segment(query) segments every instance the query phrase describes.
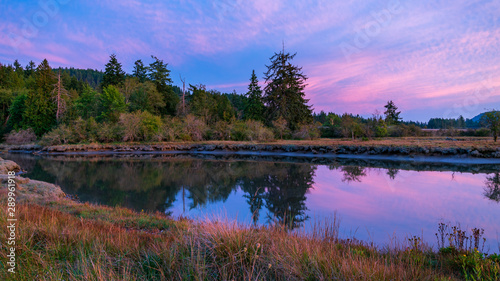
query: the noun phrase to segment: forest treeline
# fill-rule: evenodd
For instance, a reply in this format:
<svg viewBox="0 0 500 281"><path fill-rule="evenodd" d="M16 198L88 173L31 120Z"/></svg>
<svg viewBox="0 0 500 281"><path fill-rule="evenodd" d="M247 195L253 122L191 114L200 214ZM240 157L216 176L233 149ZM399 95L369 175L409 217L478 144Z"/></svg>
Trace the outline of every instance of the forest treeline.
<svg viewBox="0 0 500 281"><path fill-rule="evenodd" d="M202 84L189 84L183 88L173 85L167 63L155 56L151 56L149 64L137 59L132 74L126 74L116 56L112 54L103 71L88 69L60 68L52 69L46 59L37 66L32 60L24 67L16 60L13 65L0 65L0 122L3 139L9 143L24 143L39 140L45 145L90 142L154 141L193 141L210 140L263 141L275 139L312 139L320 137L372 138L381 137L421 136L423 128L478 128L481 124L468 119L431 119L428 123L406 122L400 118L400 112L392 100L388 102L383 114L374 114L370 119L351 114L320 113L315 115L304 92L307 77L299 66L292 64L295 54L281 52L273 54L263 78L264 88L260 86L254 70L251 75L247 94L225 93L208 89ZM484 124L490 129L469 131L470 135L498 135L499 112L492 112L492 118Z"/></svg>

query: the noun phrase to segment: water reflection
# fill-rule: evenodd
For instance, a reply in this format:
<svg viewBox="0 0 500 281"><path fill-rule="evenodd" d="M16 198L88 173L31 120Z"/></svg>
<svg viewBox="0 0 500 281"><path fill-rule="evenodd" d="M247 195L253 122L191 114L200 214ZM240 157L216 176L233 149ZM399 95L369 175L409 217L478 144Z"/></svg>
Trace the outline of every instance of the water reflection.
<svg viewBox="0 0 500 281"><path fill-rule="evenodd" d="M27 177L53 182L61 186L66 193L79 195L80 200L115 206L123 206L139 210L156 210L170 214L178 193L182 194L183 212L202 208L206 205L226 201L231 193L241 189L245 194L253 222L257 224L264 206L267 211L266 217L268 222L284 224L291 228L299 227L307 220L305 195L312 186L316 165L264 162L230 161L218 161L182 158L139 160L112 159L108 160L99 159L85 161L81 159L75 160L54 161L50 159L39 158L29 165L23 165L28 170Z"/></svg>
<svg viewBox="0 0 500 281"><path fill-rule="evenodd" d="M344 166L339 169L341 169L343 173L343 177L342 181L347 183L352 182L361 182L363 177L366 177L366 173L365 168L358 166Z"/></svg>
<svg viewBox="0 0 500 281"><path fill-rule="evenodd" d="M66 193L78 195L79 200L115 206L122 206L138 210L160 211L169 214L192 215L194 211L209 212L208 207L215 205L224 206L240 198L246 202L233 208L237 212L250 214L251 222L256 225L262 223L280 223L292 229L305 224L310 218L312 211L323 210L331 212L343 209L358 216L349 219L361 221L368 218L382 228L387 226L387 215L377 215L377 210L393 208L394 216L400 213L413 214L435 208L435 213L449 215L451 211L439 209L440 202L430 206L422 187L431 185L441 189L444 181L449 179L450 172L464 173L472 175L480 172L484 186L475 186L477 181L471 182L472 187L484 188L484 197L497 206L500 201L500 178L498 165L438 165L431 163L401 163L378 161L317 159L267 158L257 162L255 157L245 158L241 156L203 156L203 159L182 155L145 156L137 158L93 157L48 157L14 154L2 155L17 162L28 172L26 177L55 183L61 186ZM428 177L415 176L416 171L444 171L429 173ZM417 206L410 210L407 203L403 204L410 196ZM460 186L469 179L463 177L452 186ZM468 198L474 205L473 209L484 203ZM479 211L469 213L473 220ZM408 226L416 223L406 218ZM325 201L328 206L319 208ZM387 203L389 207L378 205ZM445 192L455 194L454 190ZM405 189L398 189L404 184Z"/></svg>
<svg viewBox="0 0 500 281"><path fill-rule="evenodd" d="M484 195L491 200L492 200L498 203L500 202L500 172L499 174L498 172L493 174L493 176L487 176L486 179L486 186L484 191Z"/></svg>

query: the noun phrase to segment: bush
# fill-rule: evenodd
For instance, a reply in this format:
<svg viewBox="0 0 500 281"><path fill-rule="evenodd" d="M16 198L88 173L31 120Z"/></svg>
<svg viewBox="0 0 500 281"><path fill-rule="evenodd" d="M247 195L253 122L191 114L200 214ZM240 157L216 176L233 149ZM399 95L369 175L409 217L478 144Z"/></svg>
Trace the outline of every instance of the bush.
<svg viewBox="0 0 500 281"><path fill-rule="evenodd" d="M278 137L281 139L289 133L288 122L282 117L281 117L276 120L272 121L272 124L277 137Z"/></svg>
<svg viewBox="0 0 500 281"><path fill-rule="evenodd" d="M161 140L169 141L173 141L177 139L181 139L181 135L184 134L183 129L182 122L183 121L176 117L165 117L162 123L162 125L159 131L159 135L161 138Z"/></svg>
<svg viewBox="0 0 500 281"><path fill-rule="evenodd" d="M153 140L157 141L161 141L162 137L160 131L162 127L162 121L160 117L152 114L147 111L143 111L145 112L140 113L140 131L142 140L149 141Z"/></svg>
<svg viewBox="0 0 500 281"><path fill-rule="evenodd" d="M117 141L123 139L123 128L114 124L105 122L106 123L101 123L97 130L97 140L101 142L112 142Z"/></svg>
<svg viewBox="0 0 500 281"><path fill-rule="evenodd" d="M320 137L320 129L321 124L317 123L312 123L310 124L303 124L299 125L299 129L294 132L293 134L293 138L298 139L308 139L306 140L316 139Z"/></svg>
<svg viewBox="0 0 500 281"><path fill-rule="evenodd" d="M99 126L93 117L91 117L87 120L83 120L80 116L77 119L73 121L71 129L73 135L72 139L75 143L86 142L94 142L97 140L97 136L98 126Z"/></svg>
<svg viewBox="0 0 500 281"><path fill-rule="evenodd" d="M490 130L485 128L482 128L475 131L475 136L480 137L485 137L490 136Z"/></svg>
<svg viewBox="0 0 500 281"><path fill-rule="evenodd" d="M233 125L226 121L217 121L214 125L212 129L209 133L210 134L208 137L209 139L218 140L229 140L231 137L231 132L233 128Z"/></svg>
<svg viewBox="0 0 500 281"><path fill-rule="evenodd" d="M376 126L375 129L375 137L386 137L388 134L387 126L384 120L380 120Z"/></svg>
<svg viewBox="0 0 500 281"><path fill-rule="evenodd" d="M251 135L252 133L250 129L249 128L247 123L243 121L235 121L231 126L231 140L240 141L246 141L251 139Z"/></svg>
<svg viewBox="0 0 500 281"><path fill-rule="evenodd" d="M136 112L134 113L122 113L119 118L119 126L121 127L123 134L123 141L135 141L139 140L140 135L141 131L141 114L140 112Z"/></svg>
<svg viewBox="0 0 500 281"><path fill-rule="evenodd" d="M57 145L63 144L74 143L75 141L73 132L70 127L65 124L62 124L43 135L41 139L40 144L44 146Z"/></svg>
<svg viewBox="0 0 500 281"><path fill-rule="evenodd" d="M265 127L263 123L259 121L252 120L248 120L245 122L250 132L250 140L253 141L263 141L274 140L274 135L271 129Z"/></svg>
<svg viewBox="0 0 500 281"><path fill-rule="evenodd" d="M399 124L401 125L390 126L388 130L388 133L390 137L401 137L414 136L418 136L422 135L422 129L413 124L407 125L403 124Z"/></svg>
<svg viewBox="0 0 500 281"><path fill-rule="evenodd" d="M193 115L190 114L186 116L186 117L183 121L183 127L184 129L180 135L181 139L186 141L190 140L195 141L200 141L204 139L207 133L207 127L205 123L206 122L204 122Z"/></svg>
<svg viewBox="0 0 500 281"><path fill-rule="evenodd" d="M5 138L5 142L8 144L23 144L35 142L37 138L34 132L31 128L29 128L25 130L12 131L8 134L7 134Z"/></svg>

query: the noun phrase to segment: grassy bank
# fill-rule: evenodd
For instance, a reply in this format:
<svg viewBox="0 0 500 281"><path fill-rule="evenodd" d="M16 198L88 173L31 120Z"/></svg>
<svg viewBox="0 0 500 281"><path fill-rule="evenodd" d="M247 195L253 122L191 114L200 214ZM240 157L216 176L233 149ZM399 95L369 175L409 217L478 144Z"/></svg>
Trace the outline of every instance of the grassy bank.
<svg viewBox="0 0 500 281"><path fill-rule="evenodd" d="M17 209L20 228L18 233L17 260L18 266L16 275L11 275L2 270L6 280L254 280L259 279L282 280L456 280L473 278L498 281L500 268L498 255L485 259L483 255L473 250L458 250L449 246L439 253L428 250L416 237L404 248L389 250L380 250L355 241L337 239L335 227L318 227L313 235L306 236L288 233L280 228L250 228L230 222L196 222L185 220L170 220L159 214L134 213L130 210L76 203L63 199L43 203L23 204ZM0 257L5 268L6 247L2 246ZM6 215L3 208L0 212L0 223L6 225ZM6 234L5 228L1 228L3 238Z"/></svg>
<svg viewBox="0 0 500 281"><path fill-rule="evenodd" d="M500 158L500 145L487 138L465 137L452 139L441 137L426 138L422 137L413 137L409 138L389 138L366 140L338 139L292 140L267 141L263 142L235 141L211 141L189 142L178 141L174 142L136 142L114 143L89 143L46 146L41 146L36 144L20 145L0 145L0 150L19 151L30 151L46 153L102 152L139 153L145 153L167 151L197 151L238 152L258 152L314 154L318 156L325 155L331 156L339 154L375 155L390 156L394 155L433 156L441 156L465 158Z"/></svg>
<svg viewBox="0 0 500 281"><path fill-rule="evenodd" d="M1 271L0 279L5 280L262 280L453 280L470 279L499 280L500 258L497 254L487 257L475 249L481 246L481 232L474 236L457 235L457 229L441 229L440 236L447 245L438 252L433 252L417 237L390 249L383 249L347 239L338 239L336 223L317 224L313 233L308 235L288 232L279 226L254 228L229 221L192 221L184 219L172 220L159 213L151 214L120 208L113 208L75 202L68 199L52 185L34 181L18 181L18 206L16 210L19 228L17 234L17 266L15 275L6 272L7 248L3 242L0 252ZM5 208L0 208L0 225L7 225ZM3 182L0 196L2 205L6 206L6 191ZM7 237L7 229L1 226L0 231L2 237Z"/></svg>

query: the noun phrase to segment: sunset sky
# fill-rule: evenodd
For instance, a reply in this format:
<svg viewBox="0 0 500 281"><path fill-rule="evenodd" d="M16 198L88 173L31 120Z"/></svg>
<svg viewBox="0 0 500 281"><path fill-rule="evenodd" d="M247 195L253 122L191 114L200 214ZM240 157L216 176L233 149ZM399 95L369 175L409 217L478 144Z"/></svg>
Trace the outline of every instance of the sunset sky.
<svg viewBox="0 0 500 281"><path fill-rule="evenodd" d="M302 67L309 79L306 94L316 111L349 112L369 117L377 109L381 111L388 100L393 100L400 109L405 120L427 121L431 117L455 118L461 114L466 118L470 118L488 109L500 109L500 0L484 1L451 0L416 1L345 0L291 1L284 0L262 1L225 0L211 1L181 0L164 2L131 0L72 1L67 0L15 1L0 0L0 62L10 64L17 58L25 66L31 59L38 64L46 57L51 66L103 69L111 53L115 53L127 72L131 72L135 60L141 59L148 64L152 54L169 63L174 84L180 85L179 74L192 84L205 84L208 88L228 92L245 93L252 70L255 69L260 81L273 53L281 50L283 41L287 52L297 53L294 63Z"/></svg>

